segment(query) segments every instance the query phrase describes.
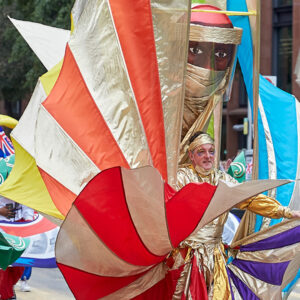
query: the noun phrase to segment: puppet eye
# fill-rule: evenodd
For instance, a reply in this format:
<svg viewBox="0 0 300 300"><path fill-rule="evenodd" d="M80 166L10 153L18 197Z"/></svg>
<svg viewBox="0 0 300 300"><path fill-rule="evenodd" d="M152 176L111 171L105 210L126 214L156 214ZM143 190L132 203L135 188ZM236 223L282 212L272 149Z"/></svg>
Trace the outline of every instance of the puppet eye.
<svg viewBox="0 0 300 300"><path fill-rule="evenodd" d="M216 56L219 58L226 58L224 57L228 56L227 52L222 49L221 50L217 50L215 53L215 57Z"/></svg>
<svg viewBox="0 0 300 300"><path fill-rule="evenodd" d="M193 55L198 55L203 53L203 52L200 47L190 47L189 49L191 53L195 54Z"/></svg>

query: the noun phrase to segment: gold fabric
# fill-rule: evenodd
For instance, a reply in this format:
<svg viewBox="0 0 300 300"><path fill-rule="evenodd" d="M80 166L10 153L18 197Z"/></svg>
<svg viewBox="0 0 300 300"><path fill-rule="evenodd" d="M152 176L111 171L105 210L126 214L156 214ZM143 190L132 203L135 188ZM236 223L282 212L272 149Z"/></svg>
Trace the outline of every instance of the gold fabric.
<svg viewBox="0 0 300 300"><path fill-rule="evenodd" d="M222 10L226 10L227 6L227 0L206 0L205 3L205 4L210 5L217 7ZM198 3L194 3L193 5L192 3L192 8L200 4ZM200 2L202 1L197 1ZM204 2L203 0L202 2Z"/></svg>
<svg viewBox="0 0 300 300"><path fill-rule="evenodd" d="M229 81L229 68L224 71L215 71L195 66L191 64L187 64L186 79L185 88L186 90L184 102L183 120L181 137L183 141L189 131L196 131L192 128L195 123L196 130L202 130L207 123L212 112L216 105L222 98L222 96L226 89Z"/></svg>
<svg viewBox="0 0 300 300"><path fill-rule="evenodd" d="M213 299L232 299L230 291L229 281L227 276L226 263L225 259L224 258L224 249L223 244L220 243L218 248L215 249L214 255L215 261L214 270L213 291Z"/></svg>
<svg viewBox="0 0 300 300"><path fill-rule="evenodd" d="M226 44L235 44L237 45L241 43L242 32L242 28L227 28L215 27L205 26L197 24L191 24L190 29L190 34L189 39L190 41L203 42L210 42Z"/></svg>
<svg viewBox="0 0 300 300"><path fill-rule="evenodd" d="M195 139L190 145L189 147L189 151L193 151L197 148L204 144L214 144L214 142L212 138L207 134L202 134L196 138Z"/></svg>
<svg viewBox="0 0 300 300"><path fill-rule="evenodd" d="M163 263L161 263L156 266L147 272L141 277L129 284L113 293L108 295L101 298L103 300L114 300L118 299L127 300L131 299L144 292L150 288L164 278L167 271L167 266Z"/></svg>
<svg viewBox="0 0 300 300"><path fill-rule="evenodd" d="M300 244L298 243L299 244L286 246L281 248L277 248L275 252L274 249L265 250L250 252L239 252L236 257L236 258L244 260L249 260L261 262L263 259L263 262L268 263L278 263L288 261L298 253L300 252Z"/></svg>
<svg viewBox="0 0 300 300"><path fill-rule="evenodd" d="M130 215L136 229L143 243L150 252L158 256L163 255L171 251L173 247L169 238L169 234L168 229L165 211L164 188L164 183L159 173L154 167L148 166L132 170L121 168L123 186L127 204ZM161 237L158 240L157 236Z"/></svg>
<svg viewBox="0 0 300 300"><path fill-rule="evenodd" d="M190 263L189 263L185 265L182 272L181 271L180 277L177 282L174 294L173 295L172 300L181 300L182 298L182 296L183 292L186 296L188 294L188 290L189 286L191 271L192 264Z"/></svg>
<svg viewBox="0 0 300 300"><path fill-rule="evenodd" d="M231 299L231 294L227 274L225 267L226 258L224 252L224 247L222 243L222 234L224 226L228 216L228 211L191 235L184 241L180 244L180 248L184 248L188 247L193 249L191 256L184 269L181 275L180 282L177 287L175 299L179 299L178 296L183 290L188 291L189 282L187 279L189 267L187 265L191 265L193 255L196 257L198 265L204 276L208 290L208 295L209 299ZM189 183L196 182L206 182L216 186L220 179L226 182L236 183L236 180L229 175L221 171L214 169L208 176L203 176L197 172L192 165L186 165L178 169L178 175L177 188L179 189ZM276 200L267 197L263 195L259 195L243 202L238 206L245 208L249 208L253 211L258 212L263 214L263 210L266 209L266 215L274 217L278 217L282 215L280 208L281 207ZM179 251L175 255L181 255ZM185 288L181 287L185 282ZM187 299L189 295L186 295Z"/></svg>
<svg viewBox="0 0 300 300"><path fill-rule="evenodd" d="M87 1L83 11L78 10L79 18L69 42L70 49L75 59L81 74L90 93L108 128L123 154L130 167L135 168L146 165L152 165L151 156L141 120L140 114L137 107L135 96L131 83L122 51L110 9L108 1ZM63 173L66 177L70 174Z"/></svg>
<svg viewBox="0 0 300 300"><path fill-rule="evenodd" d="M292 216L288 214L289 209L281 206L279 202L276 200L265 195L261 194L258 194L260 195L251 198L238 205L237 204L237 208L243 209L247 209L257 214L270 218L276 218L276 219L289 216L290 217Z"/></svg>
<svg viewBox="0 0 300 300"><path fill-rule="evenodd" d="M153 29L155 41L162 100L164 119L168 175L168 183L172 185L176 184L176 176L178 164L179 150L181 135L181 125L183 112L184 90L184 81L186 68L189 22L189 17L190 5L188 1L176 0L150 0L153 23Z"/></svg>

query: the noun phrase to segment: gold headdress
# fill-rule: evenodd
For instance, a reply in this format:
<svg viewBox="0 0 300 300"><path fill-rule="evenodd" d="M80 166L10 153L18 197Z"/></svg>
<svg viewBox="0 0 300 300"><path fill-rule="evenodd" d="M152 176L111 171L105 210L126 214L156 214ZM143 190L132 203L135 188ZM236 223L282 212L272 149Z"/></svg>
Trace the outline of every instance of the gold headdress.
<svg viewBox="0 0 300 300"><path fill-rule="evenodd" d="M193 141L189 146L188 151L192 151L192 153L195 149L204 144L213 144L214 146L214 141L209 134L204 133L202 134L201 134L193 140Z"/></svg>

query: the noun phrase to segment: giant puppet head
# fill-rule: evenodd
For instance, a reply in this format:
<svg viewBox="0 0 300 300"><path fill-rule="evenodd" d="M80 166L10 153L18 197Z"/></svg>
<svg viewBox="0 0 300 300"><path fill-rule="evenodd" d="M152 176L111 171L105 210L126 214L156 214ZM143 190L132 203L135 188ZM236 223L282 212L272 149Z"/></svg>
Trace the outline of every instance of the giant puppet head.
<svg viewBox="0 0 300 300"><path fill-rule="evenodd" d="M197 131L202 130L206 131L207 126L211 115L217 103L223 100L223 96L232 77L237 45L241 42L242 29L234 28L230 20L226 14L209 12L196 12L197 9L213 11L220 11L219 8L209 5L199 5L194 7L191 16L187 69L186 76L184 110L182 132L181 155L180 163L186 162L187 140Z"/></svg>

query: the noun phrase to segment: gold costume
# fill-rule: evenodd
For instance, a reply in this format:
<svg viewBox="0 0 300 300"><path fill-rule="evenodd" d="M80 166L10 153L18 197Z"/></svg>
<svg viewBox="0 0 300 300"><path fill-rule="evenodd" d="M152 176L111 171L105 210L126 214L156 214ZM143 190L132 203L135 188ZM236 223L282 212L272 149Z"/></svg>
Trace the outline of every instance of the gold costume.
<svg viewBox="0 0 300 300"><path fill-rule="evenodd" d="M228 216L228 211L205 226L196 233L190 236L180 244L179 251L173 251L173 257L175 261L173 269L185 263L185 265L178 281L173 299L180 299L183 292L185 293L186 299L189 299L189 289L191 274L191 265L193 259L197 261L197 265L204 277L206 283L209 299L231 299L229 283L225 266L227 258L225 254L222 238L223 229ZM291 217L289 209L281 206L276 200L261 194L245 201L237 206L239 209L247 209L264 216L274 218ZM209 175L204 176L197 172L192 165L186 165L178 170L178 177L177 188L179 189L189 183L206 182L216 186L220 179L227 182L237 183L231 176L221 171L214 169ZM188 248L187 255L183 259L181 249Z"/></svg>
<svg viewBox="0 0 300 300"><path fill-rule="evenodd" d="M187 66L185 86L185 94L182 126L180 152L180 157L179 162L182 164L188 162L187 150L189 138L196 132L200 130L206 131L210 118L214 109L219 102L223 100L223 96L228 86L233 70L234 62L234 58L236 50L229 54L233 56L230 64L226 69L218 71L204 68L188 63ZM204 42L237 45L241 43L242 29L238 28L222 28L211 26L202 26L198 24L191 24L189 40L196 42Z"/></svg>

